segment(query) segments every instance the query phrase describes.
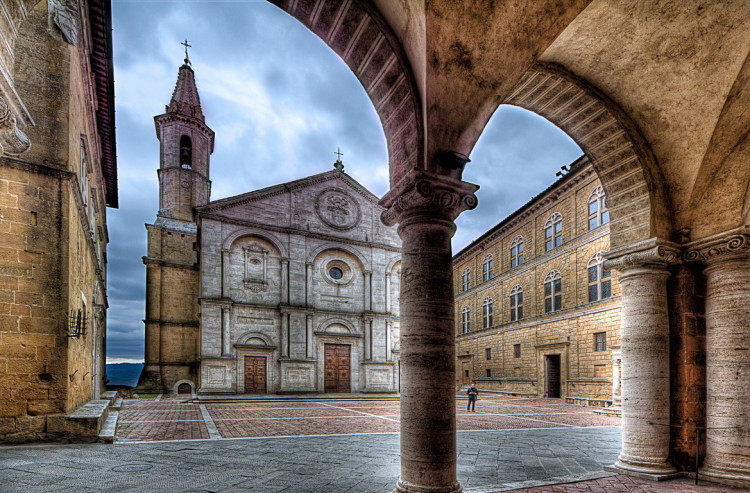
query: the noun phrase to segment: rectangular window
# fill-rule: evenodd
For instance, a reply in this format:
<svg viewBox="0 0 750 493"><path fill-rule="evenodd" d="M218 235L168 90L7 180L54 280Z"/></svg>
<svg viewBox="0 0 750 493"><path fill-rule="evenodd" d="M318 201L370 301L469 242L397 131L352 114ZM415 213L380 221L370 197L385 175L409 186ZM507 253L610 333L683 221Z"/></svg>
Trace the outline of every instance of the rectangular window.
<svg viewBox="0 0 750 493"><path fill-rule="evenodd" d="M521 344L515 344L513 345L514 353L514 357L516 358L520 358L521 356Z"/></svg>
<svg viewBox="0 0 750 493"><path fill-rule="evenodd" d="M553 249L553 228L554 227L550 226L546 228L545 229L545 251L549 251Z"/></svg>
<svg viewBox="0 0 750 493"><path fill-rule="evenodd" d="M486 377L492 377L492 373L490 368L486 369Z"/></svg>
<svg viewBox="0 0 750 493"><path fill-rule="evenodd" d="M523 242L522 242L518 244L518 246L517 265L519 265L523 264L524 260L524 256L523 254L524 250L524 246Z"/></svg>
<svg viewBox="0 0 750 493"><path fill-rule="evenodd" d="M606 351L607 347L606 346L606 332L593 333L594 339L594 351L599 352Z"/></svg>
<svg viewBox="0 0 750 493"><path fill-rule="evenodd" d="M492 352L491 348L486 348L485 351L485 356L486 360L491 360L492 358L491 352Z"/></svg>

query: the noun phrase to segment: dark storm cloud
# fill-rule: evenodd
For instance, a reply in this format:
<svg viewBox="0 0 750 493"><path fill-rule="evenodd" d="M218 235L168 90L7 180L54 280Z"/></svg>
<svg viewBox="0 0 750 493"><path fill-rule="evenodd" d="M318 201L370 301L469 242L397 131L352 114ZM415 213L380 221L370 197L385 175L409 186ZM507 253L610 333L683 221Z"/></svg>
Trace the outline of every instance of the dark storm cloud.
<svg viewBox="0 0 750 493"><path fill-rule="evenodd" d="M379 197L388 190L387 149L379 119L363 88L345 64L323 42L294 19L266 1L149 1L117 0L113 6L120 210L109 210L108 291L109 297L107 354L111 358L143 358L145 268L140 258L146 254L146 223L153 223L158 207L158 182L159 146L152 117L162 113L171 96L184 53L181 43L186 37L207 124L216 132L215 151L211 158L212 199L226 197L329 170L335 158L333 152L340 146L347 172ZM454 242L456 251L554 181L554 172L581 153L561 132L534 115L513 109L498 112L475 149L464 179L481 184L479 209L462 215Z"/></svg>

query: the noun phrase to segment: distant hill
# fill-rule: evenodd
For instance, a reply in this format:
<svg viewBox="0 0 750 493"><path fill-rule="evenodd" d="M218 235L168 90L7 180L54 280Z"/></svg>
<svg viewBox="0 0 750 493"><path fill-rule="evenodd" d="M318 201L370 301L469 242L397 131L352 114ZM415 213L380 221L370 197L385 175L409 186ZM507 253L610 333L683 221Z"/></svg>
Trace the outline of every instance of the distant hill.
<svg viewBox="0 0 750 493"><path fill-rule="evenodd" d="M141 363L121 363L117 364L106 364L106 371L107 385L112 385L134 387L136 386L144 365Z"/></svg>

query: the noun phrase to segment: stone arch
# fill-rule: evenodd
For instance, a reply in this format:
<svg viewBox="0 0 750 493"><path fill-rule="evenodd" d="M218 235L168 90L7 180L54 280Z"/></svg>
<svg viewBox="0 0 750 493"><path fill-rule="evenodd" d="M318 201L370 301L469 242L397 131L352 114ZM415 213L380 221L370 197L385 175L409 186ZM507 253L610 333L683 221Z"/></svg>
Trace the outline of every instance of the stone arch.
<svg viewBox="0 0 750 493"><path fill-rule="evenodd" d="M181 387L186 388L183 386L189 386L191 391L190 394L194 394L196 388L195 383L191 380L178 380L174 385L172 389L172 393L176 395L180 393ZM183 395L186 395L188 393L183 392Z"/></svg>
<svg viewBox="0 0 750 493"><path fill-rule="evenodd" d="M336 243L325 243L314 250L307 256L306 263L313 263L320 254L326 251L332 250L330 251L340 250L349 254L356 258L360 263L359 267L364 271L371 271L371 265L367 258L359 251L349 246Z"/></svg>
<svg viewBox="0 0 750 493"><path fill-rule="evenodd" d="M332 318L322 321L318 326L316 332L328 333L326 329L333 325L342 325L347 329L349 334L356 334L357 330L352 323L347 320L339 318ZM336 332L330 332L334 334Z"/></svg>
<svg viewBox="0 0 750 493"><path fill-rule="evenodd" d="M273 343L268 336L260 332L254 331L248 331L239 336L237 340L237 344L244 345L253 344L251 341L254 339L258 339L262 341L262 345L266 347L273 347Z"/></svg>
<svg viewBox="0 0 750 493"><path fill-rule="evenodd" d="M282 258L288 258L287 250L283 244L278 238L266 231L255 228L246 228L235 231L225 238L222 244L222 250L230 250L235 241L243 237L250 236L258 237L274 245L277 249Z"/></svg>
<svg viewBox="0 0 750 493"><path fill-rule="evenodd" d="M504 102L537 113L559 127L577 143L590 159L601 181L607 195L607 204L611 214L611 244L614 249L654 237L669 239L671 235L670 202L665 190L664 180L648 145L629 117L600 91L554 64L538 64L528 71L520 81L513 92Z"/></svg>
<svg viewBox="0 0 750 493"><path fill-rule="evenodd" d="M401 260L400 256L397 256L392 259L388 264L385 271L387 273L392 273L396 267L400 268Z"/></svg>
<svg viewBox="0 0 750 493"><path fill-rule="evenodd" d="M380 118L387 140L391 186L395 185L410 169L424 167L424 159L421 142L423 138L423 124L420 99L416 83L405 53L385 20L371 3L364 0L319 0L315 2L302 2L294 0L269 0L274 4L294 17L324 41L350 68L362 84Z"/></svg>

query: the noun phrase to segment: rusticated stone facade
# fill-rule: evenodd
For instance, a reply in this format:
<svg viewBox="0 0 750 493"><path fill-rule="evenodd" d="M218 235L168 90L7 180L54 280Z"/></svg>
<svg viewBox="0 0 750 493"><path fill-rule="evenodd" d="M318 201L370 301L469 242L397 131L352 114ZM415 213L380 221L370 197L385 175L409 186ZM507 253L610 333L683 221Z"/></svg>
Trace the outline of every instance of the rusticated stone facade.
<svg viewBox="0 0 750 493"><path fill-rule="evenodd" d="M204 393L365 392L396 392L398 388L400 241L394 229L381 224L379 200L337 166L337 170L229 198L210 202L209 156L213 149L213 133L205 124L192 70L186 59L166 113L155 119L161 144L160 207L155 224L148 226L146 342L146 364L139 386L145 390Z"/></svg>
<svg viewBox="0 0 750 493"><path fill-rule="evenodd" d="M110 6L108 1L48 1L4 1L0 25L0 161L0 441L21 441L62 438L81 438L66 416L88 402L99 398L104 388L105 370L107 207L117 207L116 162L114 152L113 87L111 59Z"/></svg>
<svg viewBox="0 0 750 493"><path fill-rule="evenodd" d="M524 206L456 255L453 262L456 320L457 386L476 382L480 388L541 396L564 397L595 405L607 405L618 392L619 386L612 376L618 372L616 351L620 344L620 289L616 278L601 267L602 254L609 250L609 219L604 192L588 159L584 157L573 163L570 172Z"/></svg>

